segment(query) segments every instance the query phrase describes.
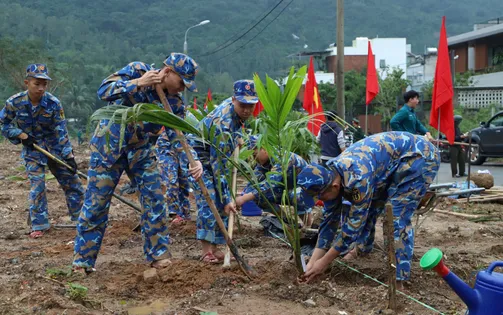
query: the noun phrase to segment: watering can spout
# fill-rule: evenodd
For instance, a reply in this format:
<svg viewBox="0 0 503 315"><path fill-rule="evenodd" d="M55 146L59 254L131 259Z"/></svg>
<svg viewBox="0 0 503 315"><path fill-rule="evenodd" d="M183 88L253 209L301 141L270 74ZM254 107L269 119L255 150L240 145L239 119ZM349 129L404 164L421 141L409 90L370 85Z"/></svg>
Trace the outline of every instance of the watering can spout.
<svg viewBox="0 0 503 315"><path fill-rule="evenodd" d="M442 277L453 290L463 301L468 307L468 309L476 309L480 300L476 291L469 286L462 280L448 269L443 260L443 255L441 251L437 248L433 248L426 253L421 259L420 264L423 270L432 270L436 271L438 275Z"/></svg>

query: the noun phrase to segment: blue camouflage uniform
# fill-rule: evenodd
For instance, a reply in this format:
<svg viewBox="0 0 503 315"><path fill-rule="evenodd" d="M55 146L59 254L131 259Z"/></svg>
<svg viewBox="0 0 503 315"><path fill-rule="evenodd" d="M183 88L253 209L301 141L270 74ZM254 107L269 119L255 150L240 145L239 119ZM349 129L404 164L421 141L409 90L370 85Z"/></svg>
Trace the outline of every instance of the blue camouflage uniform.
<svg viewBox="0 0 503 315"><path fill-rule="evenodd" d="M147 261L161 260L170 257L168 247L169 239L167 231L165 206L161 186L160 176L152 147L149 141L149 134L156 134L161 130L162 126L146 122L135 125L131 124L126 127L123 144L119 147L120 129L120 124L113 124L110 129L109 140L106 134L102 135L98 132L108 124L108 120L101 120L90 142L91 153L90 166L88 173L88 185L82 210L77 228L74 252L74 265L88 269L94 267L108 221L108 213L113 192L124 170L139 189L141 195L140 199L143 210L141 218L141 228L144 240L144 251ZM137 103L153 103L162 106L154 87L139 88L135 83L146 71L153 70L152 67L142 62L132 62L103 81L98 91L98 96L112 105L119 104L127 106L132 106ZM184 79L186 89L195 90L194 78L197 72L198 66L190 57L182 54L173 53L164 61L165 67L170 67Z"/></svg>
<svg viewBox="0 0 503 315"><path fill-rule="evenodd" d="M172 214L176 214L186 220L190 220L189 184L188 176L185 168L181 164L182 156L184 153L180 143L177 139L175 130L169 128L165 128L157 141L157 148L156 148L159 166L162 179L166 186L165 200L168 207L168 213ZM171 106L173 113L183 119L185 116L185 107L183 99L179 96L169 96L168 101Z"/></svg>
<svg viewBox="0 0 503 315"><path fill-rule="evenodd" d="M24 91L13 96L8 99L1 113L0 120L2 127L2 133L12 144L20 144L21 140L17 137L23 132L34 138L34 143L61 159L65 160L74 159L72 147L68 134L63 108L59 100L50 93L45 92L37 106L33 106L29 98L28 91ZM84 191L78 176L66 168L47 158L44 154L29 146L24 146L22 152L27 175L30 181L29 208L32 231L41 231L49 229L48 210L45 186L45 174L47 167L58 181L65 193L68 208L70 217L73 221L77 220L82 204ZM28 66L26 76L40 79L51 80L45 64L33 64Z"/></svg>
<svg viewBox="0 0 503 315"><path fill-rule="evenodd" d="M262 165L258 163L254 169L254 173L259 185L256 189L250 182L244 189L244 193L252 193L254 197L254 202L261 208L267 211L269 208L268 200L276 209L280 213L278 205L282 203L282 196L284 191L282 167L281 163L270 162L266 165ZM294 191L294 179L303 169L309 165L304 159L295 153L291 153L287 170L287 187L289 199L289 204L293 206L295 201L297 205L297 213L301 215L312 212L312 208L314 205L314 201L313 197L299 187ZM249 149L255 149L256 136L250 136ZM296 201L293 200L296 196Z"/></svg>
<svg viewBox="0 0 503 315"><path fill-rule="evenodd" d="M199 139L189 135L189 142L197 153L198 158L203 166L203 173L202 178L215 205L221 215L227 228L228 217L223 215L223 208L232 201L227 178L233 168L228 166L227 159L231 158L238 141L242 136L242 130L244 122L235 112L232 98L227 98L200 122L200 129L206 129L212 135L209 139L213 146L203 143ZM201 192L199 184L189 177L194 192L200 192L195 195L198 210L196 224L196 239L216 244L225 244L225 239L216 223L215 217ZM234 83L234 96L238 102L248 104L254 104L258 102L253 81L247 80L239 80Z"/></svg>
<svg viewBox="0 0 503 315"><path fill-rule="evenodd" d="M436 147L423 137L404 132L387 132L368 137L354 144L338 157L328 161L329 170L317 164L312 165L299 174L298 185L307 190L311 195L318 194L332 182L336 173L342 177L341 193L338 199L325 203L325 217L321 225L317 247L327 249L333 244L334 248L341 253L345 253L355 241L363 252L369 252L373 246L376 220L386 206L392 206L394 221L394 233L397 267L397 280L409 280L414 244L414 232L411 222L412 217L420 201L437 174L441 162ZM343 196L352 203L349 213L341 213L341 200ZM341 232L336 234L339 220L341 223Z"/></svg>

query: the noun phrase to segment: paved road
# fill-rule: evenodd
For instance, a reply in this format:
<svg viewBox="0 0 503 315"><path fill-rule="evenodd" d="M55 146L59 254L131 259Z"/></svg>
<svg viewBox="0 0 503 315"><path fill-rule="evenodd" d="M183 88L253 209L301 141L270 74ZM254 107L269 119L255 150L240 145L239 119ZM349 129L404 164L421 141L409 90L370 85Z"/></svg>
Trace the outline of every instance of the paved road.
<svg viewBox="0 0 503 315"><path fill-rule="evenodd" d="M493 162L489 161L480 166L476 166L472 165L471 168L471 172L475 173L479 170L488 170L494 177L495 185L499 186L503 186L503 162ZM450 163L442 163L438 175L438 183L446 183L463 180L466 180L466 177L460 178L452 178L450 168ZM466 172L468 172L468 164L466 167Z"/></svg>

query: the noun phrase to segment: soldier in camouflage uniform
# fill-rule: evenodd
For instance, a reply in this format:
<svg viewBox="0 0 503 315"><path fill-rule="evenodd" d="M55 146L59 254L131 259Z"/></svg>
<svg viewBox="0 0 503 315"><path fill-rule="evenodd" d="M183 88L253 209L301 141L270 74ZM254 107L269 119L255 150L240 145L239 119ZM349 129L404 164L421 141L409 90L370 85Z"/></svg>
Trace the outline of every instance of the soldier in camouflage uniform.
<svg viewBox="0 0 503 315"><path fill-rule="evenodd" d="M387 132L368 137L356 143L339 156L328 162L328 169L316 164L306 168L299 174L297 184L311 194L326 202L325 217L321 225L317 246L307 268L306 279L310 281L325 270L336 257L347 252L352 244L356 242L358 250L369 252L373 246L376 220L386 206L392 207L394 220L394 233L397 265L396 272L397 280L409 280L414 244L414 232L411 222L412 217L419 203L438 172L440 160L436 147L423 137L404 132ZM341 213L341 204L342 196L352 203L349 213ZM341 226L341 231L337 234L337 227L342 215L344 217Z"/></svg>
<svg viewBox="0 0 503 315"><path fill-rule="evenodd" d="M282 196L284 191L283 182L282 164L275 161L271 161L267 152L264 148L257 148L257 144L258 136L251 136L248 142L248 148L254 151L254 156L257 163L254 172L257 181L260 182L259 187L255 187L250 183L244 188L244 195L236 198L236 204L239 208L245 203L249 201L254 201L261 209L269 209L268 201L274 206L277 213L282 213L278 205L282 203ZM309 165L304 159L295 153L291 153L287 171L287 189L289 192L289 199L290 205L293 205L295 196L297 207L297 212L303 222L306 218L306 223L309 227L312 223L311 215L314 204L314 199L299 187L294 192L294 179L303 169ZM266 173L270 173L268 177ZM304 217L308 214L307 218Z"/></svg>
<svg viewBox="0 0 503 315"><path fill-rule="evenodd" d="M176 138L176 133L173 129L165 128L156 142L157 146L156 150L162 179L166 186L166 192L165 197L169 214L176 214L176 218L171 223L179 223L185 220L190 220L189 185L188 177L180 163L183 153L180 143ZM183 119L185 118L185 106L181 96L169 96L168 101L174 110L173 113Z"/></svg>
<svg viewBox="0 0 503 315"><path fill-rule="evenodd" d="M234 83L234 95L224 101L200 122L200 128L208 132L211 145L205 144L199 138L189 137L191 146L196 150L199 159L203 165L203 179L212 199L220 213L226 226L230 212L235 212L235 206L229 188L227 177L232 169L227 161L232 155L242 136L242 129L246 120L251 117L258 101L255 90L253 80L239 80ZM225 254L217 248L217 244L225 244L225 239L217 224L214 216L201 191L198 183L189 178L194 192L200 192L195 195L198 211L196 225L196 238L202 242L202 261L210 263L217 263L223 260Z"/></svg>
<svg viewBox="0 0 503 315"><path fill-rule="evenodd" d="M108 215L112 194L124 170L140 190L143 213L141 219L141 229L144 241L144 254L153 267L161 268L170 264L168 246L169 240L167 230L165 205L161 187L160 178L154 153L149 142L149 134L158 134L162 126L145 122L136 125L131 124L127 126L124 135L124 140L120 147L120 124L111 124L109 138L99 131L108 124L108 120L101 120L90 142L91 153L90 166L88 173L88 185L83 206L79 220L75 242L73 266L75 270L93 271L108 221ZM173 53L164 62L164 68L157 70L142 62L132 62L103 81L98 91L98 96L111 104L120 104L126 106L132 106L137 103L153 103L163 107L155 90L155 85L160 84L167 95L176 95L186 89L195 90L194 80L199 66L191 58L183 54ZM195 172L201 171L201 165Z"/></svg>
<svg viewBox="0 0 503 315"><path fill-rule="evenodd" d="M68 134L63 108L59 100L54 96L46 91L50 79L47 68L45 64L32 64L27 67L25 84L28 90L17 94L8 99L1 113L0 120L2 127L2 134L14 144L23 144L22 157L24 159L27 175L30 181L29 208L31 227L30 237L35 238L43 236L43 231L48 230L50 227L45 187L45 173L48 168L64 190L71 220L75 222L78 218L83 199L84 192L80 180L76 174L77 168ZM63 160L72 167L73 171L56 163L34 148L33 144L37 145Z"/></svg>

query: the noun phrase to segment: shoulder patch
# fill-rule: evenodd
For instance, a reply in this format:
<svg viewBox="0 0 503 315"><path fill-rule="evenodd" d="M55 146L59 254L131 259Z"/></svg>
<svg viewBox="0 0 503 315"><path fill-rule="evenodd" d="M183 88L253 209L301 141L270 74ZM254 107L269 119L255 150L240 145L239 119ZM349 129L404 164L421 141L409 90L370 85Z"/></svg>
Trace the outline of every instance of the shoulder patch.
<svg viewBox="0 0 503 315"><path fill-rule="evenodd" d="M352 201L356 203L361 201L364 198L362 198L360 190L356 188L353 188L351 192Z"/></svg>

